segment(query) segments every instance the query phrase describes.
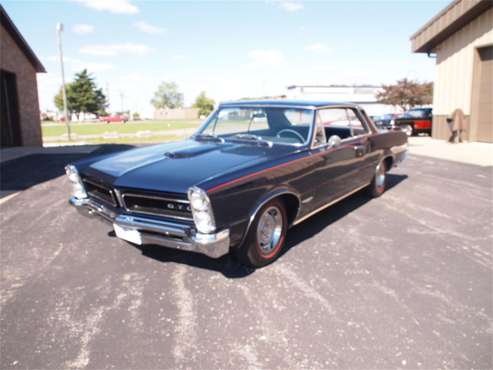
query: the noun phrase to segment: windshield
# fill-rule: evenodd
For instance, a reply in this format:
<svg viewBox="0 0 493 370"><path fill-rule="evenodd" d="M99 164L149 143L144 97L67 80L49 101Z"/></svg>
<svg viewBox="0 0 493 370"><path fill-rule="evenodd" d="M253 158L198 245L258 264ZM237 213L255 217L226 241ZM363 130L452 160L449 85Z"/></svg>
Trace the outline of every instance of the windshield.
<svg viewBox="0 0 493 370"><path fill-rule="evenodd" d="M281 144L301 145L305 144L309 141L310 129L313 121L314 111L309 109L278 108L270 107L225 107L218 110L213 114L199 131L194 136L197 138L217 138L225 140L237 140L254 142L259 141L264 141Z"/></svg>

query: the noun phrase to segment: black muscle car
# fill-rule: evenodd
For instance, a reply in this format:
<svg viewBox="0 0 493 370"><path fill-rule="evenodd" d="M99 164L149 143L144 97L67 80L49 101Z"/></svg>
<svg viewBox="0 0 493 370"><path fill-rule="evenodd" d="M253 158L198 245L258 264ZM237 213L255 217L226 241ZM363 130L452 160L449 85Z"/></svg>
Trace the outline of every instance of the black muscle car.
<svg viewBox="0 0 493 370"><path fill-rule="evenodd" d="M369 195L376 197L385 192L386 172L405 157L408 137L401 131L379 132L363 110L352 104L279 100L266 101L246 101L222 103L210 116L192 137L184 141L139 148L116 154L87 159L65 167L67 174L73 185L73 194L69 202L86 215L96 215L112 223L116 236L135 244L151 244L203 253L212 257L219 257L229 252L234 253L243 263L257 267L270 263L278 256L284 244L288 228L361 189L367 188Z"/></svg>

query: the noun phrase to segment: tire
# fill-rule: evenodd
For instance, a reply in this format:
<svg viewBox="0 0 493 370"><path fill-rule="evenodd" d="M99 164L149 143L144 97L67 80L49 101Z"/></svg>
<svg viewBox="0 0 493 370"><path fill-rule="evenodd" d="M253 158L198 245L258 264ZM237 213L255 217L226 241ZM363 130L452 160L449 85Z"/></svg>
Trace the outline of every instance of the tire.
<svg viewBox="0 0 493 370"><path fill-rule="evenodd" d="M414 135L415 134L414 127L410 124L405 124L401 126L401 130L405 132L408 137L410 137Z"/></svg>
<svg viewBox="0 0 493 370"><path fill-rule="evenodd" d="M241 264L256 268L265 266L276 260L280 253L285 241L287 230L287 216L284 203L279 199L275 199L270 201L260 209L251 225L244 242L236 254Z"/></svg>
<svg viewBox="0 0 493 370"><path fill-rule="evenodd" d="M371 183L368 188L369 195L374 198L381 196L385 192L386 184L386 178L387 180L386 171L387 171L385 163L383 159L376 167L374 176Z"/></svg>

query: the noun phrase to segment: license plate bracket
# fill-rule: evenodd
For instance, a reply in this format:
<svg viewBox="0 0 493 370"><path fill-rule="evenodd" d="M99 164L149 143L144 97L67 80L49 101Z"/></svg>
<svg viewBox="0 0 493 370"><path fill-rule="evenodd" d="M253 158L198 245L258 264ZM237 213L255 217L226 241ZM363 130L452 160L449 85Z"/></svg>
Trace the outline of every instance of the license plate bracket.
<svg viewBox="0 0 493 370"><path fill-rule="evenodd" d="M116 236L119 238L138 245L142 245L142 238L141 233L137 230L123 227L115 223L113 225Z"/></svg>

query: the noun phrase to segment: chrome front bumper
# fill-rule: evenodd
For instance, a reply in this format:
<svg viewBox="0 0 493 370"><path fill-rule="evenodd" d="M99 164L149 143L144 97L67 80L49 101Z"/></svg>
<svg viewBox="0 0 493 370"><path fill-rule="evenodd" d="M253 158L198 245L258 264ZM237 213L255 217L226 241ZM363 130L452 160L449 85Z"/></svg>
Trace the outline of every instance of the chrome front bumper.
<svg viewBox="0 0 493 370"><path fill-rule="evenodd" d="M143 245L147 244L158 245L176 249L191 251L201 253L213 258L218 258L228 253L230 245L229 230L225 229L215 234L204 234L196 232L191 226L174 222L158 220L146 217L120 214L109 208L90 199L79 199L72 197L68 202L73 206L84 216L99 216L106 221L112 223L117 235L124 233L133 237L125 240L138 244Z"/></svg>

